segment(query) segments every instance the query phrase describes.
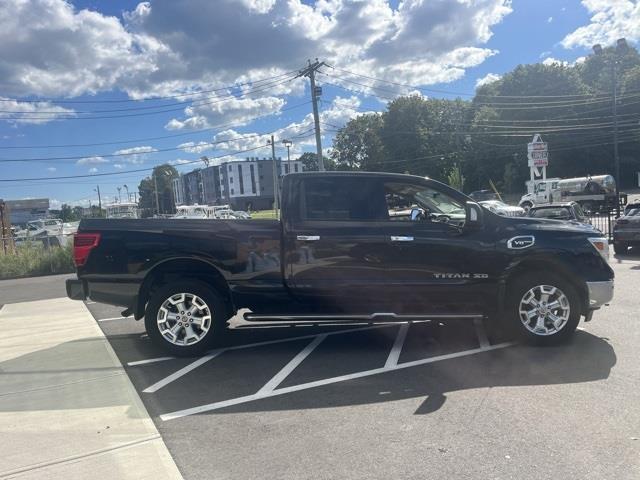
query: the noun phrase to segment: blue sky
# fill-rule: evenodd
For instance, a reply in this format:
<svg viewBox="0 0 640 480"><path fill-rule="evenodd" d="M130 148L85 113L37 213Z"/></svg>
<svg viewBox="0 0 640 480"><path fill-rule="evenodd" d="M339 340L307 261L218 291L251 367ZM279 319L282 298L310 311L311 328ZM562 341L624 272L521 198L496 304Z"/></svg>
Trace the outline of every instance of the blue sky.
<svg viewBox="0 0 640 480"><path fill-rule="evenodd" d="M43 181L0 182L0 198L50 197L56 206L63 202L82 204L98 201L94 186L99 185L107 202L117 196L117 187L127 184L132 192L146 172L131 172L169 161L185 172L198 165L184 164L205 154L211 157L252 149L235 157L267 155L266 134L274 132L278 140L288 136L294 140L293 155L313 150L308 87L303 79L290 80L288 73L316 56L336 67L322 69L329 75L317 78L323 86L322 111L324 147L330 148L333 131L360 112L383 110L388 97L413 90L379 82L376 90L367 87L374 83L358 74L449 92L473 93L478 82L507 72L519 64L556 60L572 62L589 53L592 43L609 43L624 35L632 43L637 42L640 8L635 0L513 0L408 0L404 2L328 0L309 1L239 0L164 2L35 0L24 5L16 0L2 0L0 49L0 93L4 113L0 113L0 179L47 178ZM53 177L110 174L86 178L58 179ZM114 143L107 145L52 147L58 145ZM424 95L451 97L456 95L423 91ZM9 161L34 158L51 160ZM160 101L152 98L178 96ZM50 157L75 157L56 160Z"/></svg>

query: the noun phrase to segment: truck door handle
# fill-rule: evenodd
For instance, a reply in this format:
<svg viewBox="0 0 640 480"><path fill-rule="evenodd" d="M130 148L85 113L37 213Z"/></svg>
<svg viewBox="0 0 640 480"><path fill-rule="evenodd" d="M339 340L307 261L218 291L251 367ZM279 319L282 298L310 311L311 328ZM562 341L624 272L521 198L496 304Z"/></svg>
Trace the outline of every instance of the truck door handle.
<svg viewBox="0 0 640 480"><path fill-rule="evenodd" d="M414 240L414 237L412 236L391 236L390 238L392 242L410 242Z"/></svg>
<svg viewBox="0 0 640 480"><path fill-rule="evenodd" d="M297 238L297 240L302 241L316 241L320 240L320 236L318 235L298 235Z"/></svg>

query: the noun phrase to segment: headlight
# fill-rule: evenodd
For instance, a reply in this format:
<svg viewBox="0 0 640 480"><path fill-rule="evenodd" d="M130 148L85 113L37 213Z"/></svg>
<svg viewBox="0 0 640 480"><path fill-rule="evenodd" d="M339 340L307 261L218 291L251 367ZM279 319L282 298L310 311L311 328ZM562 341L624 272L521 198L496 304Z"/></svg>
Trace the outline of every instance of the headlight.
<svg viewBox="0 0 640 480"><path fill-rule="evenodd" d="M608 239L601 237L596 238L588 238L589 241L596 250L601 254L604 259L608 261L610 256L609 252L609 248Z"/></svg>

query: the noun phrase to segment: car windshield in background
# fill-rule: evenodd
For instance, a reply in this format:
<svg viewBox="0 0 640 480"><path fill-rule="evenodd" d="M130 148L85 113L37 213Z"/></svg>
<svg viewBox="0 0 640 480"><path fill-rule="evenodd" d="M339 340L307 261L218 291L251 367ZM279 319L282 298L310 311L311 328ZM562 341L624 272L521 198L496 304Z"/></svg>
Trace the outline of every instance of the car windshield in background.
<svg viewBox="0 0 640 480"><path fill-rule="evenodd" d="M530 217L537 218L555 219L562 220L566 220L572 218L571 214L567 208L563 207L555 207L553 208L546 208L532 209L530 212Z"/></svg>
<svg viewBox="0 0 640 480"><path fill-rule="evenodd" d="M640 216L640 208L633 208L626 212L625 216Z"/></svg>

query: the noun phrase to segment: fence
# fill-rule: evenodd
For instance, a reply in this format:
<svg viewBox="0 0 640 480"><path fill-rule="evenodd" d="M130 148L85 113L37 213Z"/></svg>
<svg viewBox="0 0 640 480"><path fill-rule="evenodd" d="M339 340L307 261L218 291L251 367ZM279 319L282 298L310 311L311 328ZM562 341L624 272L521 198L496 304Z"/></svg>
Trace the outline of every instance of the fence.
<svg viewBox="0 0 640 480"><path fill-rule="evenodd" d="M12 237L0 237L0 245L10 243L15 246L5 253L0 249L0 278L11 278L63 273L70 273L74 271L72 252L73 240L73 234L48 235L42 234L37 236L27 237L16 236Z"/></svg>
<svg viewBox="0 0 640 480"><path fill-rule="evenodd" d="M594 227L598 229L611 241L613 240L613 226L615 222L617 217L615 208L604 211L598 212L591 212L587 214L587 216Z"/></svg>

